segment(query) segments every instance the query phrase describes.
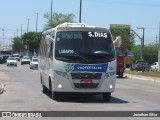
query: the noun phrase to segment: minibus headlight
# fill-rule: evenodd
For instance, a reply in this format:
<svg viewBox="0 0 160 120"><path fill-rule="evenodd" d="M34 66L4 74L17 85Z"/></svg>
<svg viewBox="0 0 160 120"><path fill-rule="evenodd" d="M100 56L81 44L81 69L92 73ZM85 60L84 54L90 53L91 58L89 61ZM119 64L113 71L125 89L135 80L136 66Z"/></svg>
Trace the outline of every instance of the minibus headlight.
<svg viewBox="0 0 160 120"><path fill-rule="evenodd" d="M105 78L109 78L111 76L116 75L116 74L115 70L114 72L110 72L105 74Z"/></svg>
<svg viewBox="0 0 160 120"><path fill-rule="evenodd" d="M67 76L67 72L63 72L55 70L54 71L55 73L59 75L68 79L69 79L68 74Z"/></svg>
<svg viewBox="0 0 160 120"><path fill-rule="evenodd" d="M109 73L106 73L105 78L108 78L110 76Z"/></svg>

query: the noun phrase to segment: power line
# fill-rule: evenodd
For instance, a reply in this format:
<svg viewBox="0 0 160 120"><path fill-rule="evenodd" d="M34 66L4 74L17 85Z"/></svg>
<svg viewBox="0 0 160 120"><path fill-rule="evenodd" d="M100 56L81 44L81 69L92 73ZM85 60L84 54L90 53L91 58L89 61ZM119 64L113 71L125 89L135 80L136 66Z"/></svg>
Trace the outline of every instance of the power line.
<svg viewBox="0 0 160 120"><path fill-rule="evenodd" d="M147 29L160 29L158 27L156 28L144 28Z"/></svg>

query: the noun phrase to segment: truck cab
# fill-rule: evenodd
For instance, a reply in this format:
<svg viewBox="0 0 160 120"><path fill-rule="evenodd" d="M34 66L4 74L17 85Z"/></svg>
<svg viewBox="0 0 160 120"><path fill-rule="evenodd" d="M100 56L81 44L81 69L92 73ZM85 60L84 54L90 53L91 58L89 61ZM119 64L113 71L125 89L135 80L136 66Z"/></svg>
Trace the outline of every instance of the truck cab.
<svg viewBox="0 0 160 120"><path fill-rule="evenodd" d="M124 59L124 53L122 47L123 46L115 46L117 59L117 75L121 78L123 78L123 74L125 70Z"/></svg>

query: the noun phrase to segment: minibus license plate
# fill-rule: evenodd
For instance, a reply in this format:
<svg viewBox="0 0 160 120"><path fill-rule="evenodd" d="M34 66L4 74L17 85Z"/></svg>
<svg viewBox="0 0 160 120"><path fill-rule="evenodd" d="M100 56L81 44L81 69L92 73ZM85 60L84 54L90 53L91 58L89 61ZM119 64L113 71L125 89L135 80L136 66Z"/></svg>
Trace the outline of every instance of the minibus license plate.
<svg viewBox="0 0 160 120"><path fill-rule="evenodd" d="M92 80L81 80L80 83L85 84L91 84L92 82Z"/></svg>

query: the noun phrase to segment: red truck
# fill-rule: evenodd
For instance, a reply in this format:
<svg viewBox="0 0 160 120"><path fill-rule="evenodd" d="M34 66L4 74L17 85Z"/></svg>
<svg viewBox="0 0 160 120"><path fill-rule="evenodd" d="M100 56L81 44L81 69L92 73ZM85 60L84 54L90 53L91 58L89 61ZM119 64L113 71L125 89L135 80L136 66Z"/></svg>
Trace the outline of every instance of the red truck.
<svg viewBox="0 0 160 120"><path fill-rule="evenodd" d="M119 36L115 38L117 39L114 41L115 49L116 49L117 61L117 75L121 78L123 78L123 74L125 70L124 55L125 57L123 49L121 45L121 37Z"/></svg>

